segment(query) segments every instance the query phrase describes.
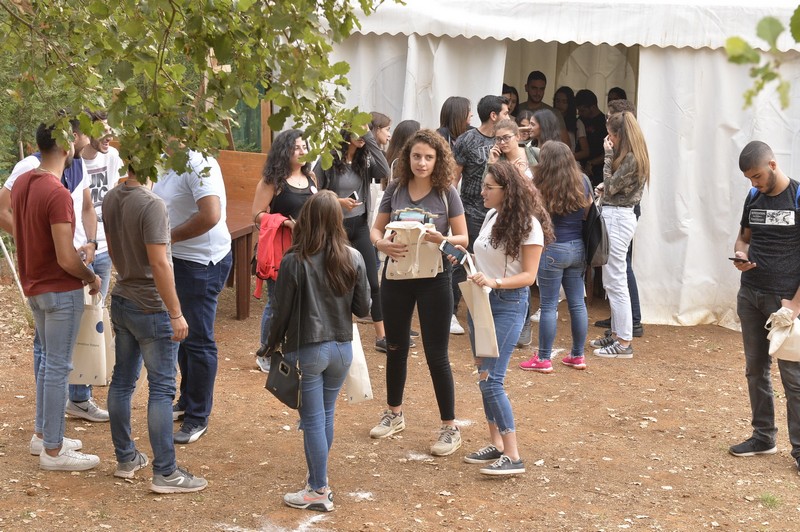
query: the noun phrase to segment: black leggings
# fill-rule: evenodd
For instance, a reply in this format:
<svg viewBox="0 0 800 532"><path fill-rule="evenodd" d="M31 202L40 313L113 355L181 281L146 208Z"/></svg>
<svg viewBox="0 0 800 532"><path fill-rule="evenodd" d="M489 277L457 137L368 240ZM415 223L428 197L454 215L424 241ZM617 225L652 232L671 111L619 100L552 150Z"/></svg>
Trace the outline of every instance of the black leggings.
<svg viewBox="0 0 800 532"><path fill-rule="evenodd" d="M422 342L440 413L441 420L454 420L455 416L454 382L448 354L449 332L452 310L452 297L450 264L445 262L444 271L432 279L388 280L384 275L381 285L381 294L384 307L387 348L386 380L387 386L387 405L394 407L403 405L403 396L407 375L407 365L409 346L409 334L415 304L419 315Z"/></svg>
<svg viewBox="0 0 800 532"><path fill-rule="evenodd" d="M351 244L361 255L365 263L366 271L371 293L371 317L373 321L378 322L383 321L383 317L380 292L375 254L375 249L371 242L369 235L369 229L365 215L344 219L344 226L349 240Z"/></svg>

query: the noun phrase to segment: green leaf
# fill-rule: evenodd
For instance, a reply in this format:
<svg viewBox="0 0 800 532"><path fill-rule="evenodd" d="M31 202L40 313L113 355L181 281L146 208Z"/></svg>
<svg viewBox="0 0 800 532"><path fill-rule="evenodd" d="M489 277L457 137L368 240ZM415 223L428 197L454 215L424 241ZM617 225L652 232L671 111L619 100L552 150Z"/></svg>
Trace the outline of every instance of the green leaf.
<svg viewBox="0 0 800 532"><path fill-rule="evenodd" d="M800 5L795 10L790 20L790 31L793 38L795 42L800 42Z"/></svg>
<svg viewBox="0 0 800 532"><path fill-rule="evenodd" d="M241 87L242 95L244 101L250 108L254 109L258 106L259 100L259 93L257 89L252 85L248 83L244 83Z"/></svg>
<svg viewBox="0 0 800 532"><path fill-rule="evenodd" d="M750 46L750 44L740 37L731 37L726 40L725 49L729 59L729 61L737 64L758 63L760 60L760 56L758 52Z"/></svg>
<svg viewBox="0 0 800 532"><path fill-rule="evenodd" d="M764 17L757 23L756 32L758 36L769 44L771 48L775 48L778 37L785 29L782 23L775 17Z"/></svg>
<svg viewBox="0 0 800 532"><path fill-rule="evenodd" d="M128 81L133 75L133 66L130 62L126 61L120 61L114 69L114 73L117 79L123 83Z"/></svg>
<svg viewBox="0 0 800 532"><path fill-rule="evenodd" d="M782 109L788 108L790 104L790 91L791 87L789 82L785 80L780 82L777 88L781 104Z"/></svg>
<svg viewBox="0 0 800 532"><path fill-rule="evenodd" d="M241 12L247 11L255 2L255 0L239 0L237 4L237 9Z"/></svg>

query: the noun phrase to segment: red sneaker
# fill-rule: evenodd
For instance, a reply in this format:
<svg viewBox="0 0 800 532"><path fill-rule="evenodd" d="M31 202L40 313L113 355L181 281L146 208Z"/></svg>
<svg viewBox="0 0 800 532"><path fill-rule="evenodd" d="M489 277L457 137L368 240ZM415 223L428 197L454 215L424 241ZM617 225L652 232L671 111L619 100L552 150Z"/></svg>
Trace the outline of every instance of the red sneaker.
<svg viewBox="0 0 800 532"><path fill-rule="evenodd" d="M574 357L570 355L570 356L565 357L561 360L562 364L573 368L578 370L582 370L586 369L585 357L583 356Z"/></svg>
<svg viewBox="0 0 800 532"><path fill-rule="evenodd" d="M541 360L538 358L538 354L534 354L529 360L521 363L519 365L520 368L527 371L534 371L542 373L551 373L553 370L552 365L550 360Z"/></svg>

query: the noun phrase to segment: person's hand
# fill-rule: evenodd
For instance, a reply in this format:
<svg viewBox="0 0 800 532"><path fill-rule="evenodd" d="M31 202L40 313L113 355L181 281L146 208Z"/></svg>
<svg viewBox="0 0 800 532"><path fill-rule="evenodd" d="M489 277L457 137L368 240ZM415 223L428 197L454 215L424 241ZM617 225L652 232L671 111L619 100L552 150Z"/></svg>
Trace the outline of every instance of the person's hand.
<svg viewBox="0 0 800 532"><path fill-rule="evenodd" d="M94 280L90 283L86 283L89 288L89 295L95 295L99 293L101 289L101 281L100 276L95 274Z"/></svg>
<svg viewBox="0 0 800 532"><path fill-rule="evenodd" d="M395 241L396 233L393 234L387 238L379 239L376 243L376 248L394 260L399 260L405 257L407 252L407 245Z"/></svg>
<svg viewBox="0 0 800 532"><path fill-rule="evenodd" d="M434 229L427 229L424 239L425 241L433 243L438 246L446 239L443 234Z"/></svg>
<svg viewBox="0 0 800 532"><path fill-rule="evenodd" d="M491 165L497 162L502 152L501 151L498 144L496 144L491 147L489 154L488 161Z"/></svg>
<svg viewBox="0 0 800 532"><path fill-rule="evenodd" d="M352 211L355 208L364 202L359 202L352 198L348 197L346 198L339 198L339 202L342 207L348 212Z"/></svg>
<svg viewBox="0 0 800 532"><path fill-rule="evenodd" d="M606 136L603 142L604 150L607 152L611 151L612 153L613 151L614 145L612 140L611 140L609 136Z"/></svg>
<svg viewBox="0 0 800 532"><path fill-rule="evenodd" d="M735 257L743 259L748 262L732 261L735 268L742 272L750 270L757 267L757 264L753 262L750 262L746 254L741 251L737 251L734 255Z"/></svg>
<svg viewBox="0 0 800 532"><path fill-rule="evenodd" d="M90 264L94 262L96 250L94 244L86 244L78 248L79 255L82 257L84 264L88 266Z"/></svg>
<svg viewBox="0 0 800 532"><path fill-rule="evenodd" d="M296 224L295 219L294 221L291 217L282 223L283 226L288 228L291 230L293 230Z"/></svg>
<svg viewBox="0 0 800 532"><path fill-rule="evenodd" d="M497 288L497 284L495 280L487 278L483 272L479 272L467 277L471 280L476 284L481 287L486 286L493 289Z"/></svg>
<svg viewBox="0 0 800 532"><path fill-rule="evenodd" d="M792 319L794 320L800 316L800 303L793 300L785 299L781 299L781 303L782 307L788 308L792 310Z"/></svg>
<svg viewBox="0 0 800 532"><path fill-rule="evenodd" d="M175 319L170 318L170 322L172 326L173 330L172 340L178 342L182 341L187 337L188 333L188 325L185 319L182 314Z"/></svg>
<svg viewBox="0 0 800 532"><path fill-rule="evenodd" d="M455 256L448 254L447 253L446 257L449 262L453 265L456 266L460 264L461 263ZM455 245L455 248L462 252L467 253L467 251L463 246L459 245Z"/></svg>
<svg viewBox="0 0 800 532"><path fill-rule="evenodd" d="M601 197L604 193L604 183L600 183L594 188L594 192L596 197Z"/></svg>

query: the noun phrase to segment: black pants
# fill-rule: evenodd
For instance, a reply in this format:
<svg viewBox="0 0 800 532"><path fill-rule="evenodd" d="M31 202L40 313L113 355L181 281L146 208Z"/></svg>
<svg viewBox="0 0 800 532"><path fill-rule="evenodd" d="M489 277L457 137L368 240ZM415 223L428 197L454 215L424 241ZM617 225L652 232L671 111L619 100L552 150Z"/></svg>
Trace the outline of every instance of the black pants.
<svg viewBox="0 0 800 532"><path fill-rule="evenodd" d="M416 304L420 322L421 336L426 358L438 405L441 420L455 420L454 383L448 354L449 334L452 306L451 271L449 263L445 262L444 271L432 279L388 280L384 275L381 285L381 293L385 318L387 349L386 380L387 386L387 405L396 407L403 404L403 396L407 375L407 365L409 346L409 335L414 308Z"/></svg>
<svg viewBox="0 0 800 532"><path fill-rule="evenodd" d="M365 263L367 276L371 292L371 317L373 321L378 322L383 321L383 317L379 284L378 279L377 267L375 259L375 249L371 242L369 235L369 229L365 215L344 219L344 227L351 245L360 253Z"/></svg>

